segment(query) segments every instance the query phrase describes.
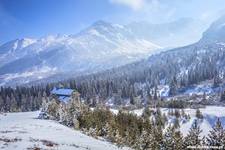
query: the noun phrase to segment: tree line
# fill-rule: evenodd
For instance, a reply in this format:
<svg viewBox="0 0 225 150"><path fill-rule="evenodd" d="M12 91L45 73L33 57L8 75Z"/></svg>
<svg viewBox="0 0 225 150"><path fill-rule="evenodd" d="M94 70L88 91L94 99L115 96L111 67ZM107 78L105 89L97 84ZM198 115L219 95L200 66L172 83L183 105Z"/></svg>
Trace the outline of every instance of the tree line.
<svg viewBox="0 0 225 150"><path fill-rule="evenodd" d="M0 111L3 112L11 112L28 111L32 111L37 110L41 107L42 101L43 99L47 99L48 98L50 94L50 90L49 86L47 86L44 88L41 86L24 87L20 86L20 87L13 88L9 87L1 87L0 90Z"/></svg>

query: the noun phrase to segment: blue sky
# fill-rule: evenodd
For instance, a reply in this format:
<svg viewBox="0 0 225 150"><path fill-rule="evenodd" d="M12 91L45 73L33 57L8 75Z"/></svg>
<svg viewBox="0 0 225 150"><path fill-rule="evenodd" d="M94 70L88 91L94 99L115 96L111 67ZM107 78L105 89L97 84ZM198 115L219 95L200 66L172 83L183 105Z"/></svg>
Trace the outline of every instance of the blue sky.
<svg viewBox="0 0 225 150"><path fill-rule="evenodd" d="M76 33L98 20L103 20L115 23L124 24L134 21L140 21L145 20L154 23L166 22L178 19L184 17L191 17L209 23L216 19L218 16L222 15L225 9L225 0L0 0L0 44L4 43L4 42L18 38L29 37L36 38L52 34L74 34Z"/></svg>

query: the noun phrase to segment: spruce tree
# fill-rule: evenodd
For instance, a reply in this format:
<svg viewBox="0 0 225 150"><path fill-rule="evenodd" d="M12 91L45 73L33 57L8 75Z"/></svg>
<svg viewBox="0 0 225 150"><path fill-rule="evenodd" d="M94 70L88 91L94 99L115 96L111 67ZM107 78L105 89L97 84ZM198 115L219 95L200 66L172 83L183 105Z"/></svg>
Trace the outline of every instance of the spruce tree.
<svg viewBox="0 0 225 150"><path fill-rule="evenodd" d="M220 118L218 118L215 125L211 131L210 130L207 138L207 143L211 146L224 146L223 140L225 136L225 132L222 125L220 120L218 119Z"/></svg>
<svg viewBox="0 0 225 150"><path fill-rule="evenodd" d="M201 143L202 139L201 139L200 135L202 132L202 130L201 130L199 125L197 121L198 120L195 120L186 137L185 138L185 144L186 148L188 146L197 146L201 145Z"/></svg>
<svg viewBox="0 0 225 150"><path fill-rule="evenodd" d="M155 126L153 129L152 134L154 138L150 146L150 149L156 150L161 149L163 142L163 135L161 126Z"/></svg>
<svg viewBox="0 0 225 150"><path fill-rule="evenodd" d="M220 101L225 101L225 92L224 90L221 94Z"/></svg>
<svg viewBox="0 0 225 150"><path fill-rule="evenodd" d="M197 109L196 112L196 118L201 119L203 119L203 115L200 110L201 109Z"/></svg>
<svg viewBox="0 0 225 150"><path fill-rule="evenodd" d="M174 150L183 150L184 148L184 140L181 132L179 131L175 131L174 140L175 145L174 146Z"/></svg>
<svg viewBox="0 0 225 150"><path fill-rule="evenodd" d="M173 138L175 130L173 126L169 126L166 130L166 131L163 137L163 149L168 150L173 150L174 148L174 139Z"/></svg>
<svg viewBox="0 0 225 150"><path fill-rule="evenodd" d="M176 131L176 130L173 126L169 126L166 130L165 134L164 132L163 141L163 148L161 149L166 150L182 150L183 148L183 138L180 132L181 131Z"/></svg>
<svg viewBox="0 0 225 150"><path fill-rule="evenodd" d="M151 111L149 107L145 107L143 113L142 112L142 117L146 120L150 118L151 114Z"/></svg>
<svg viewBox="0 0 225 150"><path fill-rule="evenodd" d="M176 128L176 129L180 127L179 119L177 118L175 118L174 123L174 128Z"/></svg>
<svg viewBox="0 0 225 150"><path fill-rule="evenodd" d="M170 86L169 95L171 96L176 95L177 91L177 80L175 76L174 76L170 83L169 88Z"/></svg>
<svg viewBox="0 0 225 150"><path fill-rule="evenodd" d="M213 85L214 87L218 87L221 82L221 80L219 76L219 74L216 70L213 80Z"/></svg>
<svg viewBox="0 0 225 150"><path fill-rule="evenodd" d="M152 136L154 135L149 131L143 130L143 131L140 137L139 137L137 142L136 143L134 148L137 149L145 150L149 149L153 147L153 145L151 145L155 142L152 142L156 139Z"/></svg>

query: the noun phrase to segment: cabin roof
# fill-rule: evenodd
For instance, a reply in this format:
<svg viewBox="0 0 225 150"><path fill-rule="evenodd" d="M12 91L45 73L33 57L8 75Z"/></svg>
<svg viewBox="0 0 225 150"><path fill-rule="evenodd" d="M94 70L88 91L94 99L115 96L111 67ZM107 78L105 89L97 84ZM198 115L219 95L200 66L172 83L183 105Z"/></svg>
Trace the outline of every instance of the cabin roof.
<svg viewBox="0 0 225 150"><path fill-rule="evenodd" d="M59 100L63 102L68 103L70 99L70 97L66 96L59 96Z"/></svg>
<svg viewBox="0 0 225 150"><path fill-rule="evenodd" d="M73 89L65 88L57 88L59 89L55 88L51 91L51 94L54 94L60 96L69 96L67 97L71 96L74 90Z"/></svg>

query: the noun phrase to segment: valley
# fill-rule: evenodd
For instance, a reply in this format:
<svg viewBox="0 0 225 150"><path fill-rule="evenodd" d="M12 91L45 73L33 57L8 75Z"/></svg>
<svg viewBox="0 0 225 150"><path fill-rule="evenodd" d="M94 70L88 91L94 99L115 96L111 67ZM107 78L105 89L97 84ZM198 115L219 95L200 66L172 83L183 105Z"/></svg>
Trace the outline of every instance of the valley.
<svg viewBox="0 0 225 150"><path fill-rule="evenodd" d="M21 2L0 0L0 30L0 65L0 149L5 150L132 150L178 150L201 149L225 149L225 17L223 13L225 4L222 0L209 1L197 0L192 2L153 0L117 0L95 1L73 1L65 0L52 3L52 0L29 1L21 0Z"/></svg>

